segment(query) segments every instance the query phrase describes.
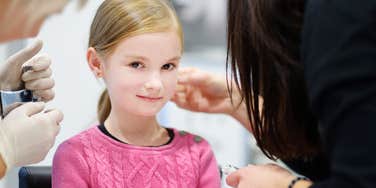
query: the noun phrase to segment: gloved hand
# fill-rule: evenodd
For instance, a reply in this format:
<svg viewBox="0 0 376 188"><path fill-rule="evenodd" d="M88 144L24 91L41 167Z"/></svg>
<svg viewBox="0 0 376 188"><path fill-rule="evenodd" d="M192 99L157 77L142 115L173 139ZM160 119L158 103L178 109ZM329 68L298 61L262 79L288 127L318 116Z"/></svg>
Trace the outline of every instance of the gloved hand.
<svg viewBox="0 0 376 188"><path fill-rule="evenodd" d="M30 46L22 50L8 58L5 63L1 64L0 69L0 89L3 90L11 90L11 91L23 89L27 89L33 91L34 96L44 101L48 101L54 99L54 92L52 89L54 85L54 80L51 78L52 72L50 68L51 62L50 58L46 55L36 55L41 49L43 45L42 40L38 40ZM23 69L30 70L23 73Z"/></svg>
<svg viewBox="0 0 376 188"><path fill-rule="evenodd" d="M6 165L8 170L16 166L21 166L39 162L44 159L46 155L55 142L55 138L60 129L59 123L63 120L63 114L57 110L51 110L47 112L42 112L45 106L43 102L29 102L18 107L11 111L4 119L0 120L0 153Z"/></svg>

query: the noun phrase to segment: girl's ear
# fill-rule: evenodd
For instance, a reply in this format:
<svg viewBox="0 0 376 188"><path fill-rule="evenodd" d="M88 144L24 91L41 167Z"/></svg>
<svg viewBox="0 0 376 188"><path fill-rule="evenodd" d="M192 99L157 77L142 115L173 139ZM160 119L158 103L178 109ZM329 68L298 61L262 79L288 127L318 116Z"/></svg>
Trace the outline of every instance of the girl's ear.
<svg viewBox="0 0 376 188"><path fill-rule="evenodd" d="M88 66L89 66L91 70L97 78L99 78L103 77L103 71L102 61L95 49L93 47L89 47L87 51L87 60Z"/></svg>

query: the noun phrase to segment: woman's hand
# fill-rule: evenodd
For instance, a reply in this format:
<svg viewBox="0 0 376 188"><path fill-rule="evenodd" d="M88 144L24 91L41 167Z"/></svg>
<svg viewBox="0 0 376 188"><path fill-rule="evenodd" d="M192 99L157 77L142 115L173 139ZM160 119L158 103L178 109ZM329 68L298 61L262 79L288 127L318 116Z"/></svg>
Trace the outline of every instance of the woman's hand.
<svg viewBox="0 0 376 188"><path fill-rule="evenodd" d="M226 179L227 184L235 188L287 188L291 182L295 177L295 176L285 169L275 164L268 164L264 165L249 165L246 167L240 169L229 175ZM305 180L301 180L296 183L293 188L308 188L312 183Z"/></svg>
<svg viewBox="0 0 376 188"><path fill-rule="evenodd" d="M181 108L196 112L217 113L222 113L230 115L236 119L250 132L252 132L244 101L241 101L241 95L234 82L228 85L232 87L232 102L231 100L225 77L221 77L195 68L181 68L179 72L178 84L175 95L171 99L175 104Z"/></svg>
<svg viewBox="0 0 376 188"><path fill-rule="evenodd" d="M171 100L176 103L180 107L192 111L198 112L215 113L224 113L231 114L235 109L237 104L232 104L228 91L225 77L221 77L208 72L202 71L198 69L194 68L183 68L179 70L178 86L175 94ZM234 94L238 94L237 90L233 90Z"/></svg>

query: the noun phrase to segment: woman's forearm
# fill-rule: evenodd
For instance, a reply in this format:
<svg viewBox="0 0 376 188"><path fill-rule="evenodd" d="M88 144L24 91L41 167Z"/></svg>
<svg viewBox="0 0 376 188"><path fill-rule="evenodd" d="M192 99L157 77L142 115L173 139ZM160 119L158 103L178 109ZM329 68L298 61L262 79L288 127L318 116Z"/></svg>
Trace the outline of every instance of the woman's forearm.
<svg viewBox="0 0 376 188"><path fill-rule="evenodd" d="M247 129L251 134L252 132L252 130L250 121L248 116L246 107L243 101L233 112L228 115L232 116L235 119L240 122L243 127Z"/></svg>
<svg viewBox="0 0 376 188"><path fill-rule="evenodd" d="M240 105L239 103L240 101L240 97L235 97L233 98L239 102L234 104L239 104L238 106L235 106L234 110L228 114L240 122L244 128L245 128L251 133L253 133L251 123L254 120L250 119L252 120L249 119L253 117L249 117L248 114L246 106L244 99ZM260 95L259 97L259 106L260 116L262 116L263 99Z"/></svg>

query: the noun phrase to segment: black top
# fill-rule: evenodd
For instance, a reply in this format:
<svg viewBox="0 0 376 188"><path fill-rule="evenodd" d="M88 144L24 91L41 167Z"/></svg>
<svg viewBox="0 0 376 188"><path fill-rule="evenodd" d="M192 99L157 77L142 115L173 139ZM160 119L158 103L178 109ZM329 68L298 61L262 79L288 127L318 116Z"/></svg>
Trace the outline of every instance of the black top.
<svg viewBox="0 0 376 188"><path fill-rule="evenodd" d="M110 133L108 131L103 124L102 124L98 126L98 129L103 133L109 137L119 142L126 144L129 144L127 143L122 141L115 137ZM167 145L171 143L174 137L174 133L173 129L167 128L166 129L168 133L169 137L169 138L168 142L160 146L162 146ZM158 146L147 146L150 147L160 147Z"/></svg>
<svg viewBox="0 0 376 188"><path fill-rule="evenodd" d="M283 161L288 167L294 170L294 171L307 177L311 180L315 182L320 181L322 181L328 178L330 174L329 163L327 159L323 153L322 155L309 159L299 160L287 161Z"/></svg>
<svg viewBox="0 0 376 188"><path fill-rule="evenodd" d="M305 73L312 109L319 121L319 129L324 151L329 161L327 168L317 168L315 174L326 174L325 169L331 170L322 181L316 181L312 187L317 188L376 188L376 54L376 0L364 0L360 1L350 0L308 0L306 8L302 39L301 54L305 69ZM293 168L298 171L304 169L304 164Z"/></svg>

